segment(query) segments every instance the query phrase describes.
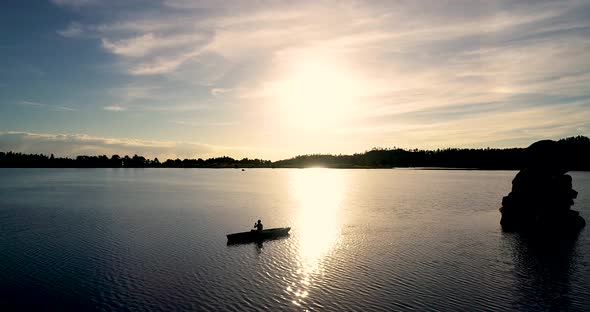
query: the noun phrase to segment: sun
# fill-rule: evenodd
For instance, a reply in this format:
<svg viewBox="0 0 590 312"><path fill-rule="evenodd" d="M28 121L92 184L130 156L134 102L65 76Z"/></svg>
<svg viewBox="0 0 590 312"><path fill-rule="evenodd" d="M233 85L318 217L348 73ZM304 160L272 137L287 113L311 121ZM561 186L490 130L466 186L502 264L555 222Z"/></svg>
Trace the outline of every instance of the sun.
<svg viewBox="0 0 590 312"><path fill-rule="evenodd" d="M291 129L316 131L330 128L343 126L353 115L354 107L360 96L360 83L357 77L345 63L326 56L305 54L292 60L284 72L283 77L274 84L272 92L281 114L283 123Z"/></svg>

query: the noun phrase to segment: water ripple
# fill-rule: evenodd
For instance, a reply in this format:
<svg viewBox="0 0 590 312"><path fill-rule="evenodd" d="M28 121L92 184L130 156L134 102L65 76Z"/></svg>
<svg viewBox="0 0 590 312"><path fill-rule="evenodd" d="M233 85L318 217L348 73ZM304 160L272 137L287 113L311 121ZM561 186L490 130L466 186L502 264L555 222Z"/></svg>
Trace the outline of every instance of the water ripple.
<svg viewBox="0 0 590 312"><path fill-rule="evenodd" d="M248 176L232 170L91 170L69 170L59 171L25 170L22 175L0 170L0 249L0 288L3 292L2 310L120 310L149 311L189 310L208 311L390 311L401 310L430 311L453 310L483 311L498 310L583 310L590 305L590 236L583 231L576 241L542 249L522 236L503 234L498 227L498 201L507 190L514 172L441 171L349 170L320 171L270 170L248 170ZM247 227L261 215L267 225L292 226L292 235L285 239L255 244L226 246L225 234ZM590 174L573 173L580 195L575 205L587 216L590 205Z"/></svg>

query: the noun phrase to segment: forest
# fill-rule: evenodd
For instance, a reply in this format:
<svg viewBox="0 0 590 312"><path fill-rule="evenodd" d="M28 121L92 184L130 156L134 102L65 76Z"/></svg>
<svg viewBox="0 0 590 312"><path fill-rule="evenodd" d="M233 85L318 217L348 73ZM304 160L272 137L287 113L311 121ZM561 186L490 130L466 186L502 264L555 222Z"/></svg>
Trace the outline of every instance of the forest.
<svg viewBox="0 0 590 312"><path fill-rule="evenodd" d="M193 159L168 159L162 162L158 158L150 159L138 155L128 156L111 155L110 159L107 155L94 156L79 156L75 158L57 157L53 155L33 154L26 154L15 152L0 152L0 167L27 168L304 168L315 167L338 168L443 168L501 170L517 170L524 166L525 148L485 148L479 149L453 148L430 150L391 148L375 148L368 151L351 155L312 154L308 155L301 155L288 159L273 162L269 160L242 158L236 159L226 156L206 159L199 158ZM583 136L576 136L558 140L562 152L570 170L590 171L590 138Z"/></svg>

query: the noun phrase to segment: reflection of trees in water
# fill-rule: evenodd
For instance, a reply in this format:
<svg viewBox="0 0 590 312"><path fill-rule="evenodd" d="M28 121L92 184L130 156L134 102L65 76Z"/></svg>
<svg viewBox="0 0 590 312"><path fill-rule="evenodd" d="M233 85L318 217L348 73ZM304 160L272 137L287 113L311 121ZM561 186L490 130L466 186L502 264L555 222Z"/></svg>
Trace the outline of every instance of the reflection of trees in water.
<svg viewBox="0 0 590 312"><path fill-rule="evenodd" d="M533 236L520 233L506 233L505 236L508 247L511 251L514 264L514 275L516 282L513 290L514 306L519 310L540 310L544 311L565 310L571 310L571 284L572 274L576 269L577 259L576 255L578 232L567 236L552 237L546 236Z"/></svg>

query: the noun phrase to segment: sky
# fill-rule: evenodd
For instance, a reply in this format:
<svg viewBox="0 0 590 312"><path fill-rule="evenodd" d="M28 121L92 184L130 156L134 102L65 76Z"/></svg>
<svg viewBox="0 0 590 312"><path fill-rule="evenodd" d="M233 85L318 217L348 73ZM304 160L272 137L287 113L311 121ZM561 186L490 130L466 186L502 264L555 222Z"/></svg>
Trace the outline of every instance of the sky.
<svg viewBox="0 0 590 312"><path fill-rule="evenodd" d="M78 0L22 1L10 0L0 3L0 151L55 154L60 156L130 154L161 158L204 158L220 156L259 158L274 160L312 153L350 154L375 148L525 147L538 140L590 134L590 1L338 1L206 0L120 1Z"/></svg>

